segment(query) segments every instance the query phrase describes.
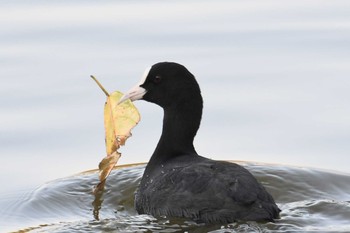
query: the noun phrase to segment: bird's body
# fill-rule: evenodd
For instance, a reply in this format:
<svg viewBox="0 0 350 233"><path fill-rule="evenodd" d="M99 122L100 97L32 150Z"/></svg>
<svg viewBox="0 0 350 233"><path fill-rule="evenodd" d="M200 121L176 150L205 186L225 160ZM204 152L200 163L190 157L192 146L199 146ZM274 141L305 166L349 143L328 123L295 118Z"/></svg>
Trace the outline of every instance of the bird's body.
<svg viewBox="0 0 350 233"><path fill-rule="evenodd" d="M275 205L271 196L256 180L247 170L237 164L221 161L210 160L197 155L192 155L190 159L186 156L177 158L167 163L163 164L151 173L143 177L139 189L136 194L135 203L137 211L141 214L150 214L156 216L173 216L189 218L199 222L216 223L229 223L238 220L247 220L270 221L278 215L278 210Z"/></svg>
<svg viewBox="0 0 350 233"><path fill-rule="evenodd" d="M200 124L203 105L200 89L193 75L184 67L176 63L156 63L145 75L141 83L127 94L124 99L130 98L132 100L142 99L160 105L164 110L164 115L162 135L154 152L146 168L139 187L135 196L135 206L138 213L159 216L180 217L189 218L199 222L216 223L227 223L239 220L272 221L279 216L279 210L272 197L250 172L241 166L234 163L212 160L198 155L193 145L193 141Z"/></svg>

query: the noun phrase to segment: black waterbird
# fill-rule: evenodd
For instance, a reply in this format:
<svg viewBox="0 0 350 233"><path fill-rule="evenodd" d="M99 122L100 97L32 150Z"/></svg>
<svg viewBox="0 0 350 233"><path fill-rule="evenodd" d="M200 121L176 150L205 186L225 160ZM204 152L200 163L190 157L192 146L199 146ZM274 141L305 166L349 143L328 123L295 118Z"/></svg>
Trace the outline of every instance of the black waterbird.
<svg viewBox="0 0 350 233"><path fill-rule="evenodd" d="M155 216L182 217L192 219L198 222L215 223L229 223L238 220L272 221L278 217L280 211L272 197L248 170L237 164L229 162L212 160L198 155L193 145L193 141L199 127L202 115L203 103L199 86L193 75L182 65L170 62L160 62L146 70L141 82L122 97L121 102L127 99L136 100L142 99L156 104L163 108L164 114L162 134L157 146L146 168L139 187L135 196L135 207L139 214L149 214Z"/></svg>

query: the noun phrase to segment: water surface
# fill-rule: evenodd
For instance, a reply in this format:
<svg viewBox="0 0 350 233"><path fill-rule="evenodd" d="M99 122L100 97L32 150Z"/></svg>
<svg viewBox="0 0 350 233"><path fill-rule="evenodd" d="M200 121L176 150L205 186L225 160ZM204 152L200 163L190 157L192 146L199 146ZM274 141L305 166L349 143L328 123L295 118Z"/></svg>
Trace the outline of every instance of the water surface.
<svg viewBox="0 0 350 233"><path fill-rule="evenodd" d="M92 194L92 189L98 182L98 175L96 171L89 172L53 181L43 185L32 191L25 194L18 200L10 205L3 215L5 229L20 230L31 232L152 232L249 232L279 232L283 231L308 232L350 232L350 176L346 174L340 174L307 168L290 167L273 165L250 163L240 163L250 170L274 197L281 210L280 218L274 223L240 222L224 225L212 225L198 224L189 220L162 217L157 219L147 215L138 215L134 208L134 194L144 170L144 165L133 165L129 167L121 167L114 170L108 180L105 192L101 195L96 197Z"/></svg>

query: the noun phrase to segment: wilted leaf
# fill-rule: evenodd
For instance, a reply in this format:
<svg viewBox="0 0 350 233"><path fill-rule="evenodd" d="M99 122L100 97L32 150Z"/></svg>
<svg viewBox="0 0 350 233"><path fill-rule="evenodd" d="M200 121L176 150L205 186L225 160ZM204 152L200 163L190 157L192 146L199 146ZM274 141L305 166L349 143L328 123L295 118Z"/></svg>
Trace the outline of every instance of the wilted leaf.
<svg viewBox="0 0 350 233"><path fill-rule="evenodd" d="M129 100L117 105L123 94L117 91L110 94L105 105L104 113L104 117L106 137L106 145L107 155L111 154L118 149L122 145L124 145L127 138L131 136L130 130L140 121L140 116L138 111L131 101Z"/></svg>
<svg viewBox="0 0 350 233"><path fill-rule="evenodd" d="M110 155L109 155L102 159L102 160L99 164L99 175L100 183L96 186L95 191L103 190L106 180L110 173L113 168L118 161L121 156L121 155L119 152L115 151Z"/></svg>
<svg viewBox="0 0 350 233"><path fill-rule="evenodd" d="M94 193L103 190L105 182L108 176L115 165L118 161L121 155L117 150L123 145L124 145L126 140L131 136L131 130L140 120L140 114L136 108L130 100L125 101L121 104L117 104L123 95L122 93L117 91L109 94L95 78L91 76L97 83L105 93L107 95L107 99L105 104L104 111L105 139L107 156L100 162L99 167L99 175L100 183L96 187Z"/></svg>

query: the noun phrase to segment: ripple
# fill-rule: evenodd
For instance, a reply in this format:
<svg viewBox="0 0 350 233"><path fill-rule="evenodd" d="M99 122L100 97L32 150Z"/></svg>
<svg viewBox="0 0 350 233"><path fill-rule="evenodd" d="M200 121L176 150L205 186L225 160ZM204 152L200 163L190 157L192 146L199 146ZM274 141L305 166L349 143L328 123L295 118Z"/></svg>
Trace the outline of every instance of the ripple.
<svg viewBox="0 0 350 233"><path fill-rule="evenodd" d="M74 176L56 180L43 185L21 197L7 212L6 216L9 221L17 222L17 230L22 228L22 232L155 232L263 232L270 232L293 231L299 232L316 231L335 231L339 232L350 231L350 192L349 175L339 174L313 169L249 163L241 163L248 169L262 182L275 199L282 211L281 218L274 223L240 222L224 225L205 225L182 219L172 218L157 218L147 215L138 215L134 208L134 194L144 170L145 165L126 166L118 167L111 173L104 192L99 196L94 196L92 191L94 186L98 183L97 171L86 172Z"/></svg>

